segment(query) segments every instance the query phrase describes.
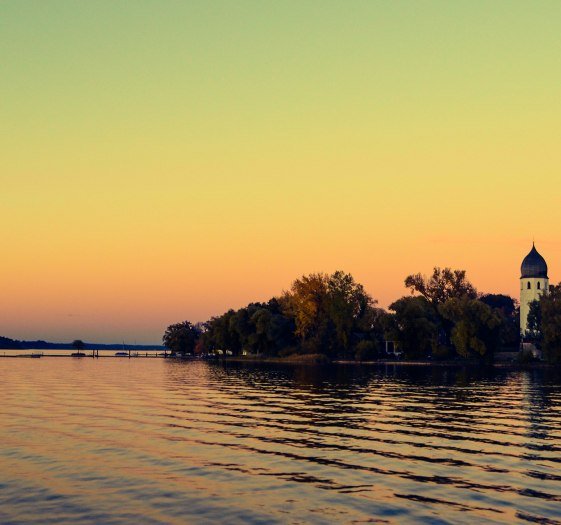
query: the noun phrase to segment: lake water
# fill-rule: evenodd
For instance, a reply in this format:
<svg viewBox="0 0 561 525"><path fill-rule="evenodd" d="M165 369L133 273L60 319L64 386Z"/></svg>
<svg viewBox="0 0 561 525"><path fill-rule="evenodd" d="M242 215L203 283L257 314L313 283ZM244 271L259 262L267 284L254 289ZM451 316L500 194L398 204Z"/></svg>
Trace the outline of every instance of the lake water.
<svg viewBox="0 0 561 525"><path fill-rule="evenodd" d="M342 366L325 368L179 362L161 359L44 358L40 359L0 359L0 523L74 524L157 523L399 523L561 523L561 376L548 370L486 372L443 368Z"/></svg>

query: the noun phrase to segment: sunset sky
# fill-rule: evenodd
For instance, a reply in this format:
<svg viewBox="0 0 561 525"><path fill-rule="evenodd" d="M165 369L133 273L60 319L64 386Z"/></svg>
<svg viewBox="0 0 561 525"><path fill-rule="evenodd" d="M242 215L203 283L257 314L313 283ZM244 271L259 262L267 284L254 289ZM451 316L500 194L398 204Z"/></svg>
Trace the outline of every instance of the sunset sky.
<svg viewBox="0 0 561 525"><path fill-rule="evenodd" d="M402 280L411 272L429 273L434 265L463 268L479 290L518 295L519 267L535 236L537 248L548 261L552 283L561 279L561 2L556 1L215 1L19 1L0 2L0 229L3 251L0 267L0 335L20 339L115 341L158 343L167 324L185 319L194 321L276 295L303 273L341 269L353 274L383 306L406 293Z"/></svg>

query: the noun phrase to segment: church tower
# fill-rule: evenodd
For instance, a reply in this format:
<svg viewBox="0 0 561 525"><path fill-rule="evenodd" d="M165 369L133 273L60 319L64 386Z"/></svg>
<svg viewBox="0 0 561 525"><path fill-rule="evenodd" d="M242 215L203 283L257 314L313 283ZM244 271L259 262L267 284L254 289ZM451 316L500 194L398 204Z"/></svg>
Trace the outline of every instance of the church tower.
<svg viewBox="0 0 561 525"><path fill-rule="evenodd" d="M545 260L539 253L533 244L532 249L524 259L521 266L520 289L520 327L521 335L524 336L527 330L527 323L530 303L535 300L538 300L541 294L549 292L548 268Z"/></svg>

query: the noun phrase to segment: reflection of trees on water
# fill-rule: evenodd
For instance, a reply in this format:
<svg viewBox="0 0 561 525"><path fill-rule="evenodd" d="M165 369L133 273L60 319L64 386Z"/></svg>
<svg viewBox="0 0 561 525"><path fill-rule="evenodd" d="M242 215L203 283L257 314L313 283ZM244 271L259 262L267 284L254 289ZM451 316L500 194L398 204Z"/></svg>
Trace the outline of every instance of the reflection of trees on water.
<svg viewBox="0 0 561 525"><path fill-rule="evenodd" d="M263 364L230 363L226 365L213 367L213 371L220 378L226 377L230 380L235 379L243 384L244 388L238 389L237 395L246 399L256 396L258 401L269 406L276 405L288 415L295 416L313 425L343 424L342 417L349 417L359 411L360 402L368 392L368 385L371 379L371 373L358 367L326 366L272 365Z"/></svg>
<svg viewBox="0 0 561 525"><path fill-rule="evenodd" d="M495 379L499 374L494 369L487 367L464 366L462 367L438 366L392 365L388 365L380 369L383 377L389 377L404 381L412 385L443 386L468 386L471 384L483 381Z"/></svg>
<svg viewBox="0 0 561 525"><path fill-rule="evenodd" d="M372 376L372 371L364 367L352 366L325 366L292 365L257 363L227 363L213 366L211 371L219 377L235 377L242 380L252 387L258 386L267 389L274 389L280 387L289 387L295 392L312 392L318 394L327 392L331 395L345 397L368 384Z"/></svg>
<svg viewBox="0 0 561 525"><path fill-rule="evenodd" d="M524 396L527 419L529 425L528 432L528 437L532 439L547 440L550 438L550 431L559 429L561 422L561 414L558 409L558 402L560 398L561 390L561 371L554 369L546 368L548 369L533 369L523 372L524 376L524 380L522 384Z"/></svg>
<svg viewBox="0 0 561 525"><path fill-rule="evenodd" d="M321 485L339 486L340 469L402 477L421 483L433 482L432 467L442 463L444 469L461 466L470 472L484 470L495 464L507 464L520 458L540 462L559 453L549 440L553 434L559 437L561 390L555 375L545 370L524 371L462 367L368 366L287 366L247 363L170 363L167 369L168 385L176 400L180 395L186 402L178 423L188 432L202 425L205 433L201 444L226 447L238 460L227 459L227 468L246 469L255 462L246 455L256 453L288 461L288 467L268 466L267 474L282 477L288 473L301 475L309 462L328 468ZM550 479L551 474L537 467L523 472L530 480L525 488L532 489L531 478ZM463 473L458 472L448 479L443 474L435 477L436 483L454 486ZM260 474L265 472L257 459Z"/></svg>
<svg viewBox="0 0 561 525"><path fill-rule="evenodd" d="M391 421L396 425L403 425L417 428L421 431L430 428L439 435L446 436L457 432L470 433L481 421L481 411L495 411L494 403L508 377L504 374L488 368L431 366L393 365L382 368L371 386L372 395L381 399L381 402L392 407Z"/></svg>
<svg viewBox="0 0 561 525"><path fill-rule="evenodd" d="M208 396L214 397L231 406L273 409L315 425L326 425L367 427L371 428L378 418L378 405L392 406L401 411L404 420L408 420L407 412L417 419L419 410L425 410L427 419L443 422L449 421L451 411L457 415L462 410L469 418L469 401L476 402L474 390L462 388L489 378L489 372L470 369L436 367L343 365L333 366L311 366L256 363L231 363L170 363L168 370L171 385L186 395L195 387L206 390ZM423 403L429 403L430 408L423 408ZM424 395L430 390L434 393L428 396ZM434 395L435 385L439 391Z"/></svg>
<svg viewBox="0 0 561 525"><path fill-rule="evenodd" d="M180 363L169 362L167 368L168 386L181 395L190 396L196 388L201 396L207 395L231 406L267 407L318 425L375 425L378 417L377 405L390 406L398 412L405 423L435 425L453 430L468 431L487 424L489 416L502 418L501 427L521 418L521 410L526 409L531 428L530 437L540 439L547 438L547 418L560 416L551 411L553 392L559 396L559 373L551 370L517 371L491 368L434 366L428 367L395 365L381 366L350 365L324 366L283 365L260 363ZM527 404L520 405L524 398Z"/></svg>
<svg viewBox="0 0 561 525"><path fill-rule="evenodd" d="M391 379L413 386L466 386L483 381L493 380L502 375L490 368L470 367L422 366L394 365L373 366L357 364L325 366L289 365L258 363L234 363L214 365L211 372L218 377L236 377L244 380L252 386L257 385L267 388L280 385L290 386L295 390L311 391L317 393L327 392L331 395L345 396L368 385L373 386L381 380Z"/></svg>
<svg viewBox="0 0 561 525"><path fill-rule="evenodd" d="M188 382L203 383L209 379L209 368L206 366L198 366L203 364L196 363L196 367L191 364L193 363L179 361L172 359L170 359L165 361L165 372L166 378L170 385L177 387L186 386Z"/></svg>

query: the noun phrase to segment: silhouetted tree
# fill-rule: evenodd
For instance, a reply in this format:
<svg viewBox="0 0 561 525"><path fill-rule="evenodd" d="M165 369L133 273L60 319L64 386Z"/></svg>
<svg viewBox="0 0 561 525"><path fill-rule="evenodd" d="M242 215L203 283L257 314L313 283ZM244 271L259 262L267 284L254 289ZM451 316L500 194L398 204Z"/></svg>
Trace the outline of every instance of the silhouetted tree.
<svg viewBox="0 0 561 525"><path fill-rule="evenodd" d="M517 303L515 299L507 295L501 294L493 294L489 293L487 294L482 294L479 298L482 302L486 304L490 307L496 309L501 310L504 315L508 317L515 315L517 308Z"/></svg>
<svg viewBox="0 0 561 525"><path fill-rule="evenodd" d="M183 322L171 325L167 328L163 338L163 342L166 347L169 348L172 354L182 354L193 353L198 339L201 334L201 329L188 321Z"/></svg>
<svg viewBox="0 0 561 525"><path fill-rule="evenodd" d="M3 337L0 336L0 349L18 349L22 348L20 342L9 338Z"/></svg>
<svg viewBox="0 0 561 525"><path fill-rule="evenodd" d="M482 294L479 299L497 312L501 316L500 342L503 347L518 348L520 343L520 317L518 303L514 298L503 294Z"/></svg>
<svg viewBox="0 0 561 525"><path fill-rule="evenodd" d="M72 343L72 347L79 352L85 349L85 343L81 340L74 340Z"/></svg>
<svg viewBox="0 0 561 525"><path fill-rule="evenodd" d="M435 267L430 278L419 273L407 276L405 280L405 286L411 289L412 293L417 292L428 300L432 305L436 306L443 303L450 298L459 298L465 296L474 300L477 296L477 292L475 288L467 279L465 270L453 270L450 268L443 268Z"/></svg>

